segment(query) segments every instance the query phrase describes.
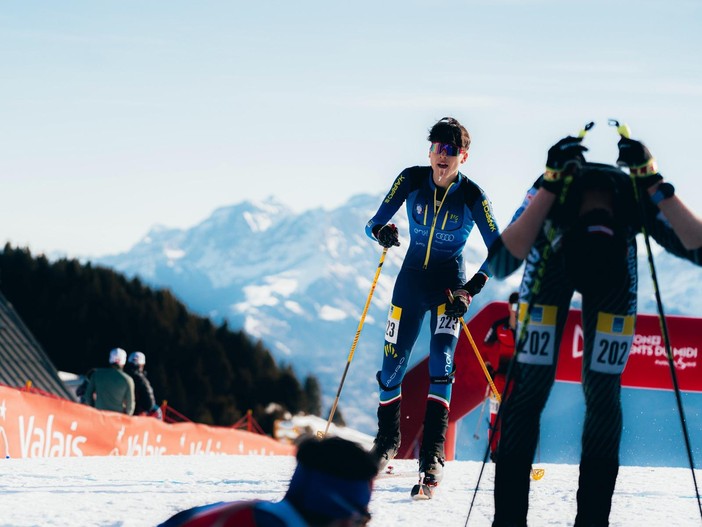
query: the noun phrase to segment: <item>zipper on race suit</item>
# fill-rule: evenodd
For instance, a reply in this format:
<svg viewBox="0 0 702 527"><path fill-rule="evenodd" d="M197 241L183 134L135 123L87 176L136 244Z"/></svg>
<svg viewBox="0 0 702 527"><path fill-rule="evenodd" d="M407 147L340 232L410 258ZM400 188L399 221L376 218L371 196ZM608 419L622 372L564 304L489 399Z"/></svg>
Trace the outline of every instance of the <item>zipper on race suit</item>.
<svg viewBox="0 0 702 527"><path fill-rule="evenodd" d="M424 260L423 269L427 269L431 250L432 242L436 225L437 220L441 209L445 200L448 195L451 188L455 182L452 182L447 188L437 209L436 202L436 187L434 190L434 213L428 239L426 255ZM447 211L442 225L442 229L445 224L447 219L448 211Z"/></svg>

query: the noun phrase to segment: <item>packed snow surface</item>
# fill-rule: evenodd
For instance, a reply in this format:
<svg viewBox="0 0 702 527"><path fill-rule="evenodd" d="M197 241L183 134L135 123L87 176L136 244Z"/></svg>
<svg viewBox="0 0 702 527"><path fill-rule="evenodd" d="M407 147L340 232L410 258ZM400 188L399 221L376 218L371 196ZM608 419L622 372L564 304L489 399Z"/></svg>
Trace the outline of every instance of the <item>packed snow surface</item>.
<svg viewBox="0 0 702 527"><path fill-rule="evenodd" d="M256 499L277 500L282 498L295 465L294 457L226 456L164 456L160 457L97 457L0 460L3 476L0 482L0 526L102 526L155 526L181 509L213 502ZM409 497L409 490L416 481L416 460L398 460L393 462L395 474L381 476L376 480L371 507L373 518L370 525L377 527L426 525L437 526L464 526L481 466L477 461L452 461L447 463L445 477L433 500L413 503ZM691 471L683 468L642 467L621 467L613 502L610 527L667 526L698 526L702 524ZM539 464L546 472L542 480L532 482L529 521L531 527L572 525L575 514L575 498L578 468L572 465ZM490 527L493 511L494 465L486 464L468 524L475 527ZM702 481L702 470L696 470L697 482Z"/></svg>

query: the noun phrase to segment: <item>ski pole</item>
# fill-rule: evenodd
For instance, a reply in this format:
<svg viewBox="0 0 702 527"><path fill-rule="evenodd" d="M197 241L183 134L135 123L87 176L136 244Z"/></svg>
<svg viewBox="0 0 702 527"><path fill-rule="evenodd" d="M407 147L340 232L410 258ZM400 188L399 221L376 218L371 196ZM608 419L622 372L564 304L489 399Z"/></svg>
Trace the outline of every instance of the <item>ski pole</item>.
<svg viewBox="0 0 702 527"><path fill-rule="evenodd" d="M695 489L700 516L702 517L702 503L695 473L692 449L681 396L667 324L664 312L656 270L648 232L645 225L646 221L644 203L640 198L637 184L634 175L630 173L630 177L633 187L634 195L640 206L641 216L641 231L644 237L648 261L656 302L660 328L663 337L667 360L669 367L681 425L690 468ZM609 124L616 127L618 133L625 138L630 138L630 128L625 124L620 124L616 119L609 119Z"/></svg>
<svg viewBox="0 0 702 527"><path fill-rule="evenodd" d="M478 361L488 382L490 387L498 402L501 402L501 397L499 393L481 356L466 324L462 316L458 318L467 337ZM446 289L446 293L451 303L454 301L454 296L450 289Z"/></svg>
<svg viewBox="0 0 702 527"><path fill-rule="evenodd" d="M318 431L317 436L323 439L327 434L337 408L340 396L345 379L349 370L362 329L370 304L388 249L384 247L370 289L358 326L348 357L342 377L326 425L324 432Z"/></svg>
<svg viewBox="0 0 702 527"><path fill-rule="evenodd" d="M486 389L484 397L484 401L476 424L476 428L472 438L479 440L480 438L478 432L481 424L485 409L488 403L488 397L490 388L486 386Z"/></svg>

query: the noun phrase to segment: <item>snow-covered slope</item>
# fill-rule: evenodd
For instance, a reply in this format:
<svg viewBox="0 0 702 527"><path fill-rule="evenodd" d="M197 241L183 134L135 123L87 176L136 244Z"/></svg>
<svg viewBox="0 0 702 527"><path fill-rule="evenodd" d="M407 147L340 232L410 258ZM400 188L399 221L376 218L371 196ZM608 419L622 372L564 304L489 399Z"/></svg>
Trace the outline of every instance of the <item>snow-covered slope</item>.
<svg viewBox="0 0 702 527"><path fill-rule="evenodd" d="M182 509L214 502L256 499L277 500L282 499L294 467L294 457L226 456L161 456L157 457L98 457L1 460L3 464L1 526L16 527L94 527L114 526L131 527L153 527ZM376 479L370 507L372 515L371 527L422 526L463 527L480 471L480 463L463 461L448 462L442 486L433 501L410 502L409 490L416 481L416 461L396 461L397 476ZM687 527L701 525L690 469L622 467L614 494L610 526L618 527L664 526ZM575 514L575 495L577 483L577 465L541 465L545 472L544 478L531 484L529 526L571 527ZM488 463L483 473L468 527L490 527L493 513L494 466ZM702 471L697 470L697 480L702 482Z"/></svg>

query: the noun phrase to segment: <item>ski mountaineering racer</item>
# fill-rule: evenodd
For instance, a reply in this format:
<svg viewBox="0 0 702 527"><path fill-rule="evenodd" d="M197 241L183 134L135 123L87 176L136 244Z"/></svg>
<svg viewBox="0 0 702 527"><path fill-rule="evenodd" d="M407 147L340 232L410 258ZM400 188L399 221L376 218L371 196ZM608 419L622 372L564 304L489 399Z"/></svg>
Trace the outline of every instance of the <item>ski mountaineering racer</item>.
<svg viewBox="0 0 702 527"><path fill-rule="evenodd" d="M459 171L459 166L467 161L470 138L468 131L454 118L447 117L438 121L430 130L428 139L431 144L429 154L430 166L416 166L404 169L397 178L376 213L366 224L366 234L385 248L400 246L398 232L394 224L388 223L402 204L406 203L410 239L408 249L395 282L385 335L382 368L377 375L379 387L378 428L372 451L382 468L396 455L400 444L401 387L413 346L417 338L425 313L429 310L431 331L429 363L430 386L427 399L422 442L419 454L419 470L425 484L435 486L442 479L445 457L444 448L454 371L453 357L460 329L458 318L464 315L474 295L479 293L490 275L485 262L471 279L467 281L462 253L471 230L476 224L487 248L498 238L499 233L490 202L482 189ZM454 303L448 303L446 290L453 291Z"/></svg>
<svg viewBox="0 0 702 527"><path fill-rule="evenodd" d="M489 251L490 270L500 279L511 275L525 260L525 268L520 288L516 358L511 371L512 391L503 404L500 444L497 453L494 493L495 511L493 527L525 527L527 520L530 470L538 439L540 417L554 381L561 338L574 291L581 292L584 341L582 383L586 406L583 430L575 527L607 526L619 465L619 452L622 429L621 377L633 340L637 306L637 254L636 235L644 229L668 252L697 264L702 264L700 228L668 182L664 182L647 147L623 134L619 142L618 165L629 167L630 175L612 165L585 162L582 132L580 137L565 137L548 151L545 173L534 183L512 221ZM663 213L671 211L671 222Z"/></svg>
<svg viewBox="0 0 702 527"><path fill-rule="evenodd" d="M505 399L508 395L509 390L506 384L506 378L510 361L514 353L516 321L516 313L518 306L519 296L518 292L512 292L508 299L508 315L495 321L489 329L483 341L488 350L488 358L486 362L487 369L501 398ZM497 420L497 415L500 405L495 394L489 392L490 416L488 434L488 441L490 452L491 461L496 461L496 453L499 442L500 431Z"/></svg>

